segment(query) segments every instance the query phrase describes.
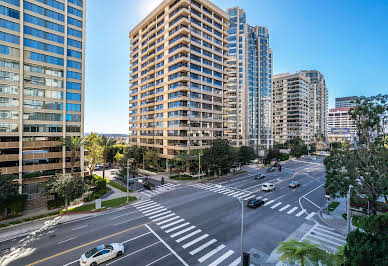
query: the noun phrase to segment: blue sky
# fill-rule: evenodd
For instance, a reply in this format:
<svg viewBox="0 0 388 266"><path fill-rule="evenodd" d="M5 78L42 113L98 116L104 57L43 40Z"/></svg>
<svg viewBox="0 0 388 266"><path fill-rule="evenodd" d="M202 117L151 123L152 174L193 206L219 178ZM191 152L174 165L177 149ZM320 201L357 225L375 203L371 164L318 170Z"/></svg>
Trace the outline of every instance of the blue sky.
<svg viewBox="0 0 388 266"><path fill-rule="evenodd" d="M238 6L246 11L248 24L266 26L270 33L270 45L274 54L274 74L286 72L294 72L304 69L316 69L324 74L329 92L329 106L333 106L335 97L358 95L368 96L388 92L388 0L265 0L214 0L213 2L224 10L229 7ZM138 23L161 1L157 0L88 0L87 5L86 63L85 132L91 131L109 133L127 133L128 129L129 46L128 32Z"/></svg>

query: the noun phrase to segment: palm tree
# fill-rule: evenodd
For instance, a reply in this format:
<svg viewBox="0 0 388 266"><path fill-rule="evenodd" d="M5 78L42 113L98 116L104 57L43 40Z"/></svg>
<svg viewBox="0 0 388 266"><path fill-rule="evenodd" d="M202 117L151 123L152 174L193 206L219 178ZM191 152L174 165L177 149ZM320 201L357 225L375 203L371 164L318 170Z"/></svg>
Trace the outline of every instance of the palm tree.
<svg viewBox="0 0 388 266"><path fill-rule="evenodd" d="M312 244L307 240L302 241L298 241L294 239L290 239L289 241L280 242L280 246L277 252L282 254L280 260L284 262L290 262L291 264L295 264L295 262L299 262L301 266L310 265L310 262L315 265L319 265L319 261L324 265L333 265L332 260L331 262L332 257L325 251L319 248L319 245Z"/></svg>
<svg viewBox="0 0 388 266"><path fill-rule="evenodd" d="M116 142L114 139L109 137L109 138L103 135L102 135L100 139L99 140L99 145L102 147L103 151L103 178L105 178L105 167L107 156L108 151Z"/></svg>
<svg viewBox="0 0 388 266"><path fill-rule="evenodd" d="M76 162L77 156L77 150L78 152L84 143L84 139L83 137L75 136L70 136L60 139L61 145L67 148L71 151L70 161L71 165L71 173L73 176L74 172L74 167Z"/></svg>

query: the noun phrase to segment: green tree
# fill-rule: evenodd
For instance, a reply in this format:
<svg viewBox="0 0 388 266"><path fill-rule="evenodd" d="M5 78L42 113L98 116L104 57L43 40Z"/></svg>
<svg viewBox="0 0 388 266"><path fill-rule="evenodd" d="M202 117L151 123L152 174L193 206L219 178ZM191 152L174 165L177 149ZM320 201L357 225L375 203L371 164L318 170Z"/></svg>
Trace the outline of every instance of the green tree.
<svg viewBox="0 0 388 266"><path fill-rule="evenodd" d="M173 168L178 171L181 172L190 172L191 165L190 161L192 156L190 155L186 152L182 152L172 158L169 162L171 163Z"/></svg>
<svg viewBox="0 0 388 266"><path fill-rule="evenodd" d="M121 153L118 151L117 151L116 155L114 156L114 160L117 164L121 165L119 164L124 160L125 156L125 155Z"/></svg>
<svg viewBox="0 0 388 266"><path fill-rule="evenodd" d="M103 177L105 180L105 167L107 159L108 150L114 145L116 141L112 138L109 138L103 135L102 135L99 140L99 144L102 148L103 156Z"/></svg>
<svg viewBox="0 0 388 266"><path fill-rule="evenodd" d="M89 174L92 175L97 164L101 163L103 159L103 150L101 146L100 145L100 140L101 136L96 133L91 132L85 139L85 149L89 151L88 152L86 156L88 163Z"/></svg>
<svg viewBox="0 0 388 266"><path fill-rule="evenodd" d="M294 239L290 239L289 241L280 242L280 246L277 252L281 254L280 260L284 262L288 262L294 265L297 261L301 266L312 264L317 266L320 261L324 265L332 265L332 258L325 250L320 249L318 245L312 244L307 240L302 241L298 241Z"/></svg>
<svg viewBox="0 0 388 266"><path fill-rule="evenodd" d="M60 198L64 200L65 204L65 210L68 211L69 202L76 199L81 197L85 193L87 192L89 188L85 181L82 177L78 176L74 176L70 174L59 174L51 177L46 185L46 193L55 193Z"/></svg>
<svg viewBox="0 0 388 266"><path fill-rule="evenodd" d="M308 154L308 151L307 146L301 138L297 137L286 141L284 144L284 146L288 149L290 149L290 155L294 156L298 158L303 155Z"/></svg>
<svg viewBox="0 0 388 266"><path fill-rule="evenodd" d="M61 145L66 147L66 148L70 150L71 154L70 159L71 169L71 173L73 176L74 172L74 169L77 158L79 158L80 150L84 143L84 138L77 136L67 136L69 137L62 138L61 141Z"/></svg>
<svg viewBox="0 0 388 266"><path fill-rule="evenodd" d="M237 161L237 157L235 152L227 140L223 139L217 139L213 141L211 148L205 150L202 159L204 167L216 173L219 171L232 169L233 164Z"/></svg>
<svg viewBox="0 0 388 266"><path fill-rule="evenodd" d="M156 170L159 170L158 157L158 155L155 149L150 149L146 151L144 157L145 164L149 167Z"/></svg>
<svg viewBox="0 0 388 266"><path fill-rule="evenodd" d="M241 146L238 150L237 154L238 160L238 162L242 164L243 165L249 164L250 162L256 158L255 152L253 148L249 146Z"/></svg>
<svg viewBox="0 0 388 266"><path fill-rule="evenodd" d="M388 235L388 213L385 213L380 215L366 216L361 216L357 217L357 220L353 221L353 224L369 233L378 234L383 234Z"/></svg>
<svg viewBox="0 0 388 266"><path fill-rule="evenodd" d="M10 197L18 193L18 185L13 183L13 179L15 179L15 176L11 175L4 175L0 173L0 201L5 201Z"/></svg>

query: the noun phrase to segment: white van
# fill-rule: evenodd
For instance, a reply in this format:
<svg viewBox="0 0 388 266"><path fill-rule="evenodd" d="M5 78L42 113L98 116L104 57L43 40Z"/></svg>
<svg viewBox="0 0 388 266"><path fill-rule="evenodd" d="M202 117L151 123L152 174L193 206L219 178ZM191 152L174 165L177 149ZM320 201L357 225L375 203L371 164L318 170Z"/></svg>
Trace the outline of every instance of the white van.
<svg viewBox="0 0 388 266"><path fill-rule="evenodd" d="M274 185L270 183L263 183L262 186L262 190L265 191L270 191L275 190L275 185Z"/></svg>

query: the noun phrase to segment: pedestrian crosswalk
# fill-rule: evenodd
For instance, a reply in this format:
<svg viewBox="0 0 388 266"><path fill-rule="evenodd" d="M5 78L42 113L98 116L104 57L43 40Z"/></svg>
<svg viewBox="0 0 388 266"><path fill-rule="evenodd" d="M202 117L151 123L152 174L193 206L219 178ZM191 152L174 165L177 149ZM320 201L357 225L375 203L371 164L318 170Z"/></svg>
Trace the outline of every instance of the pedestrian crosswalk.
<svg viewBox="0 0 388 266"><path fill-rule="evenodd" d="M223 265L236 266L242 261L239 253L227 248L227 246L221 243L216 239L211 237L209 234L205 234L201 229L182 218L158 203L149 199L133 204L135 208L149 218L176 242L182 246L187 252L197 260L200 264L212 266Z"/></svg>
<svg viewBox="0 0 388 266"><path fill-rule="evenodd" d="M147 190L143 189L137 191L141 193L141 194L147 197L147 198L150 197L160 194L177 189L180 185L179 184L165 183L164 185L160 185L151 190Z"/></svg>
<svg viewBox="0 0 388 266"><path fill-rule="evenodd" d="M310 231L305 234L302 238L302 240L306 239L310 241L311 243L318 244L324 249L331 252L336 252L338 248L346 243L346 238L340 234L339 234L331 228L325 226L317 223L312 227Z"/></svg>
<svg viewBox="0 0 388 266"><path fill-rule="evenodd" d="M312 220L316 213L314 212L307 213L306 210L299 207L293 206L289 204L266 198L262 196L258 196L248 191L240 190L233 188L219 185L215 184L195 184L191 186L202 189L232 197L237 198L241 198L241 197L245 200L254 199L252 198L260 199L265 201L264 206L277 211L290 215L294 215L295 217L299 217L303 218L307 220Z"/></svg>

